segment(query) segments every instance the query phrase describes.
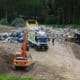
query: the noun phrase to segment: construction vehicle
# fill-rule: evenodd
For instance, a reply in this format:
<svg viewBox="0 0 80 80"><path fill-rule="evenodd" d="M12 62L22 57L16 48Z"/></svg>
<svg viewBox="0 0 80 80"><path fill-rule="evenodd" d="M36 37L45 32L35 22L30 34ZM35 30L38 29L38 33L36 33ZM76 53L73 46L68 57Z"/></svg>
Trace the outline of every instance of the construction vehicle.
<svg viewBox="0 0 80 80"><path fill-rule="evenodd" d="M75 31L73 38L73 42L76 43L80 44L80 30L76 32Z"/></svg>
<svg viewBox="0 0 80 80"><path fill-rule="evenodd" d="M38 24L37 20L32 19L28 19L30 20L27 20L26 24L29 29L31 29L38 28Z"/></svg>
<svg viewBox="0 0 80 80"><path fill-rule="evenodd" d="M43 50L43 48L46 52L48 49L48 39L47 35L45 31L39 29L38 22L35 20L28 20L27 22L27 26L29 30L28 37L29 45L37 50Z"/></svg>
<svg viewBox="0 0 80 80"><path fill-rule="evenodd" d="M47 51L48 49L48 38L46 34L46 32L34 29L33 30L29 30L28 38L29 44L29 45L37 50L43 50Z"/></svg>
<svg viewBox="0 0 80 80"><path fill-rule="evenodd" d="M25 68L25 71L29 71L32 65L32 58L30 54L29 56L27 52L26 49L27 51L27 46L26 46L28 42L28 30L26 28L24 31L24 35L25 35L23 40L22 47L22 52L16 52L15 59L13 61L13 69L16 69L18 67Z"/></svg>

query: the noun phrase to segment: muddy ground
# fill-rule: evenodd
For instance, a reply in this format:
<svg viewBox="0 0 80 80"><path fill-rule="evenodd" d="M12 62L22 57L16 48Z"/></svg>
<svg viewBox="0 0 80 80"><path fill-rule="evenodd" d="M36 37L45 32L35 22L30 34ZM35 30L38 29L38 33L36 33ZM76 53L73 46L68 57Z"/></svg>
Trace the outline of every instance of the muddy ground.
<svg viewBox="0 0 80 80"><path fill-rule="evenodd" d="M22 70L13 71L11 68L12 63L14 56L15 52L20 51L21 51L21 44L17 43L11 43L5 42L7 43L0 42L0 73L3 73L8 75L12 75L26 77L41 78L47 78L49 80L80 80L80 45L74 44L76 43L70 43L64 42L66 43L60 43L55 41L54 47L50 41L49 44L49 50L45 52L46 51L35 51L34 49L30 48L30 51L27 53L31 53L33 60L34 64L35 62L33 69L31 71L27 72L26 72Z"/></svg>
<svg viewBox="0 0 80 80"><path fill-rule="evenodd" d="M41 51L38 52L33 49L29 49L31 50L27 53L31 53L32 57L33 57L33 61L34 65L32 69L28 72L26 72L23 70L21 70L13 71L11 68L12 65L11 65L14 58L14 55L16 51L21 51L21 44L8 43L4 43L0 42L0 58L1 60L0 65L1 63L0 67L1 71L0 69L0 73L2 73L10 75L26 77L41 78L45 78L49 80L65 80L65 78L57 74L56 74L54 70L52 72L52 69L50 69L49 64L50 63L52 62L49 62L47 58L50 54L49 55L49 51L47 52L43 52L45 51L39 52ZM47 63L47 64L44 63L48 62ZM53 67L54 69L54 66Z"/></svg>
<svg viewBox="0 0 80 80"><path fill-rule="evenodd" d="M16 71L14 71L10 68L11 66L11 61L12 61L14 57L13 55L14 55L16 51L21 51L21 44L17 43L4 43L0 42L0 55L3 55L0 57L1 61L1 63L0 61L1 65L0 68L5 70L3 71L2 69L1 73L5 73L11 75L20 76L24 77L24 76L28 77L41 78L47 78L49 80L78 80L80 79L79 74L80 74L79 71L80 71L79 66L78 66L80 61L79 62L79 59L77 63L77 59L75 55L76 53L76 48L77 48L76 46L74 51L74 47L76 44L69 43L61 44L57 42L56 41L54 47L51 43L50 41L49 44L49 50L45 52L46 51L38 51L40 52L33 50L35 49L30 48L30 51L27 53L31 53L32 57L33 57L33 61L35 64L33 68L30 72L25 72L20 70ZM76 68L75 66L76 63ZM79 49L79 46L78 47ZM79 56L79 53L78 54ZM2 67L3 66L5 67ZM77 69L78 68L78 71Z"/></svg>

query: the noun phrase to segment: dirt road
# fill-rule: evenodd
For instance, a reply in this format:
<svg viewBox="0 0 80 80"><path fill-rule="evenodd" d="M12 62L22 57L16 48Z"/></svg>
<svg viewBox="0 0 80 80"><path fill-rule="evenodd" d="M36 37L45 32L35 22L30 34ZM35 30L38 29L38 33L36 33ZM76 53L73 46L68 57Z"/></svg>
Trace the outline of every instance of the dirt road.
<svg viewBox="0 0 80 80"><path fill-rule="evenodd" d="M49 50L45 52L46 51L36 51L33 49L29 49L31 50L27 53L31 53L31 54L33 58L33 62L37 63L36 64L36 70L35 68L31 71L33 72L30 72L26 73L18 71L14 72L16 71L11 71L7 74L13 75L24 76L35 77L33 76L43 78L48 78L49 80L53 80L55 74L57 77L55 77L55 80L58 80L57 78L59 77L59 80L75 80L80 80L79 74L80 74L79 64L78 66L79 63L80 65L80 61L75 58L74 53L72 50L72 46L70 45L73 45L69 43L61 44L57 42L56 41L54 47L51 43L50 41L49 44ZM21 44L11 43L0 43L1 48L3 46L5 50L6 50L13 54L17 51L21 51ZM31 74L32 73L34 74Z"/></svg>
<svg viewBox="0 0 80 80"><path fill-rule="evenodd" d="M51 43L50 41L49 43L49 50L45 52L46 51L35 51L34 49L30 48L30 51L27 53L31 53L31 54L33 58L33 62L35 62L35 64L33 68L30 72L18 71L14 71L10 69L7 73L7 74L11 75L20 76L24 77L24 76L28 77L41 78L47 78L49 80L80 80L80 46L72 43L66 43L62 44L57 42L56 41L54 47ZM11 54L15 54L16 51L21 51L21 44L17 43L7 43L9 42L4 43L0 42L0 47L3 49L0 49L0 62L1 60L0 64L1 64L2 64L5 63L7 58L5 58L1 57L1 54L6 54L6 50L8 55L8 53ZM6 69L6 64L3 65ZM11 55L10 57L12 58ZM8 68L8 63L7 66ZM0 65L0 67L2 66L1 65ZM2 60L3 58L3 61ZM4 68L3 69L4 71Z"/></svg>

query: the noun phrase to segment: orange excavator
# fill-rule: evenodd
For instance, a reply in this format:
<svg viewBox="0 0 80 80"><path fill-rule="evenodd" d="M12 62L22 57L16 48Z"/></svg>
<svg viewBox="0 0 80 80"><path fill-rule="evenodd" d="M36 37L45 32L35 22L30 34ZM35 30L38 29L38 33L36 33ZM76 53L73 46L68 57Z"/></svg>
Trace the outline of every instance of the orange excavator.
<svg viewBox="0 0 80 80"><path fill-rule="evenodd" d="M24 31L24 35L25 35L23 40L22 47L22 52L16 52L15 59L13 61L13 69L15 69L19 67L24 68L25 68L25 71L29 71L31 69L32 63L32 56L27 54L27 50L28 38L28 29L25 29Z"/></svg>

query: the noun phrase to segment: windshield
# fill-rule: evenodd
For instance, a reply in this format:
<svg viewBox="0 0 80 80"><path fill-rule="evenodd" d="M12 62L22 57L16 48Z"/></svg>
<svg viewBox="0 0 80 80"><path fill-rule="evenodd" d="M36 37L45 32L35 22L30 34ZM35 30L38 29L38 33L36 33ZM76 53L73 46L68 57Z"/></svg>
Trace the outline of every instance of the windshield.
<svg viewBox="0 0 80 80"><path fill-rule="evenodd" d="M16 60L27 60L27 58L21 57L16 57Z"/></svg>
<svg viewBox="0 0 80 80"><path fill-rule="evenodd" d="M46 38L38 38L38 42L47 42L49 40Z"/></svg>

